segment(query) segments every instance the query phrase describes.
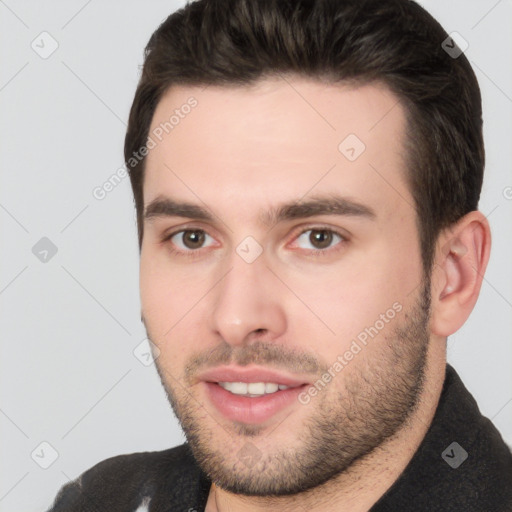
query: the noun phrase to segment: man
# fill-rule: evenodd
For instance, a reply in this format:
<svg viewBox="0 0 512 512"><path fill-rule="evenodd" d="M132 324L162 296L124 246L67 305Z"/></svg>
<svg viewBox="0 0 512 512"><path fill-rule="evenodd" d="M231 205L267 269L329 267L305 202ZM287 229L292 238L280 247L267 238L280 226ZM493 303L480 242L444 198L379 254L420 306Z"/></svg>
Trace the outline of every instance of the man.
<svg viewBox="0 0 512 512"><path fill-rule="evenodd" d="M198 0L170 16L150 38L124 144L138 218L142 315L163 387L188 439L186 444L168 450L117 456L99 463L61 490L51 511L262 511L512 511L512 454L493 424L485 417L446 359L446 339L463 325L476 303L490 252L490 232L486 218L477 210L484 168L480 89L466 57L446 51L457 47L437 22L416 3L406 0L257 0Z"/></svg>

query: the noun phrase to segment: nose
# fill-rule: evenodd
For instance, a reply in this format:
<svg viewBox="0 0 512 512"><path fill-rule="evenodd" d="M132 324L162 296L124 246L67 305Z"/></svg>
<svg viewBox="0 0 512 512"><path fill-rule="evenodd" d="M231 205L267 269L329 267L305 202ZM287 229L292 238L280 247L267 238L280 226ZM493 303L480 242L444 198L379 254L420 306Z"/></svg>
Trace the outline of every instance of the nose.
<svg viewBox="0 0 512 512"><path fill-rule="evenodd" d="M280 289L278 281L266 264L263 254L250 264L245 261L235 253L231 259L231 268L224 277L216 288L212 318L213 328L220 337L227 343L234 346L247 344L253 339L258 339L263 336L265 340L271 340L277 338L285 332L287 325L284 307L284 302L280 300Z"/></svg>

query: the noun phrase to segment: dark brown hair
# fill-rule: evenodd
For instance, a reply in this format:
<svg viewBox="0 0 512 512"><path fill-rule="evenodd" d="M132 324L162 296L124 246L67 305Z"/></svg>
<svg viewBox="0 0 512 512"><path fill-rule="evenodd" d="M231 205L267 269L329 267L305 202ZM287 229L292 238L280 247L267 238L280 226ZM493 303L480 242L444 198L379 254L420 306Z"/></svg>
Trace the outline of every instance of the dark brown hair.
<svg viewBox="0 0 512 512"><path fill-rule="evenodd" d="M173 85L206 85L245 86L264 78L286 73L328 81L361 84L381 82L397 95L405 109L408 127L404 147L408 182L415 204L424 270L430 274L436 240L441 230L451 225L467 213L477 209L483 179L484 155L480 90L474 73L464 53L454 59L442 46L448 35L436 20L412 0L196 0L170 15L152 35L145 49L145 61L130 113L124 151L135 200L140 248L143 235L143 204L144 157L133 158L146 144L154 111L163 94Z"/></svg>

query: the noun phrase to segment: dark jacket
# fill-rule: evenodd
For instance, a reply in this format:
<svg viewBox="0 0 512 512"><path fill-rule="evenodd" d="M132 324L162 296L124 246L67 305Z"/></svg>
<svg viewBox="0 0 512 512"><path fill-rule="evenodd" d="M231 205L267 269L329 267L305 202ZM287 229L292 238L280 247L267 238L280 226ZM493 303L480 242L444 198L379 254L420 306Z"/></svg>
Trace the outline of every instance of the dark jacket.
<svg viewBox="0 0 512 512"><path fill-rule="evenodd" d="M482 415L475 401L452 366L447 364L443 389L432 424L415 454L400 476L369 512L512 512L512 453L491 421ZM140 505L146 505L148 512L202 512L205 508L211 482L197 465L187 443L162 451L136 453L116 456L102 461L83 473L80 477L62 487L48 512L135 512Z"/></svg>

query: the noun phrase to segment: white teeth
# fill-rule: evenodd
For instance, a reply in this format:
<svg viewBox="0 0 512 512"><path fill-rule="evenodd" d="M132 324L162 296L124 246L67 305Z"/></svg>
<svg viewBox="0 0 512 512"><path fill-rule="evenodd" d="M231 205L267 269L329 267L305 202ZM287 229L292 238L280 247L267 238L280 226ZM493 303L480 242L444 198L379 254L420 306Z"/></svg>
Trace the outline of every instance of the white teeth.
<svg viewBox="0 0 512 512"><path fill-rule="evenodd" d="M265 383L265 392L268 393L273 393L277 391L279 387L277 384L273 383Z"/></svg>
<svg viewBox="0 0 512 512"><path fill-rule="evenodd" d="M260 382L254 383L232 382L218 382L220 386L234 394L241 395L245 395L251 397L257 397L274 393L280 390L288 389L290 387L283 385L279 385L276 383L268 383Z"/></svg>
<svg viewBox="0 0 512 512"><path fill-rule="evenodd" d="M252 395L261 395L265 394L265 383L259 382L261 383L248 383L247 388L248 393Z"/></svg>
<svg viewBox="0 0 512 512"><path fill-rule="evenodd" d="M248 392L248 387L246 383L238 382L232 382L234 383L230 383L231 387L230 391L235 394L247 394Z"/></svg>

